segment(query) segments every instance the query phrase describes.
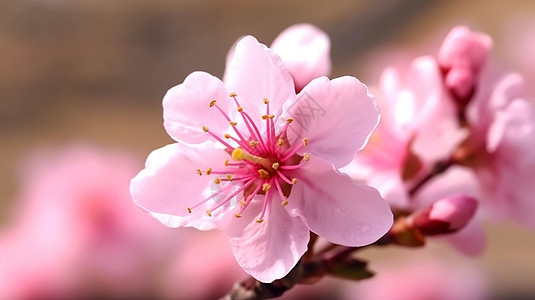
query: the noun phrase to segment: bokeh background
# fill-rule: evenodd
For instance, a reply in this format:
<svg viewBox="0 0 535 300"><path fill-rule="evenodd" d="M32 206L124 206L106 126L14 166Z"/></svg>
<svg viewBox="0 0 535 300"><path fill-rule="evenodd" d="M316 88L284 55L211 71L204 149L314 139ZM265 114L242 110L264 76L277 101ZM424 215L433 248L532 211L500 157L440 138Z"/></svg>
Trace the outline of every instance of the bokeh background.
<svg viewBox="0 0 535 300"><path fill-rule="evenodd" d="M483 0L433 1L419 0L333 1L169 0L24 0L0 2L0 225L7 226L11 220L11 212L20 193L19 166L29 152L42 147L53 147L80 141L117 149L125 149L140 156L140 170L145 156L152 150L172 142L163 129L161 101L167 89L181 82L191 71L202 70L221 77L223 73L226 53L238 37L250 33L268 46L282 30L295 23L309 22L328 32L332 42L333 77L350 74L369 84L378 83L378 76L388 62L377 58L380 53L407 53L412 56L423 54L436 54L441 41L453 25L468 25L474 30L488 33L494 40L492 59L507 69L525 72L529 88L535 77L535 1L493 1ZM488 226L488 248L477 261L484 269L495 299L535 299L535 257L535 233L508 223ZM371 259L394 260L396 249L391 252L369 253ZM439 249L445 260L454 254Z"/></svg>

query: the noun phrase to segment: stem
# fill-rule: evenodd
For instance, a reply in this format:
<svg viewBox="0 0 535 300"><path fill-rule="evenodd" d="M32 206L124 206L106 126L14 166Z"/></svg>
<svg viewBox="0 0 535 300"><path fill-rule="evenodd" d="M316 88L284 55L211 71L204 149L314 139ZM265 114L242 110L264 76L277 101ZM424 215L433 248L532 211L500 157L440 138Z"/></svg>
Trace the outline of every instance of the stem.
<svg viewBox="0 0 535 300"><path fill-rule="evenodd" d="M434 164L429 173L414 185L409 191L409 194L412 198L425 184L436 176L443 173L456 163L450 158L449 159L438 161Z"/></svg>

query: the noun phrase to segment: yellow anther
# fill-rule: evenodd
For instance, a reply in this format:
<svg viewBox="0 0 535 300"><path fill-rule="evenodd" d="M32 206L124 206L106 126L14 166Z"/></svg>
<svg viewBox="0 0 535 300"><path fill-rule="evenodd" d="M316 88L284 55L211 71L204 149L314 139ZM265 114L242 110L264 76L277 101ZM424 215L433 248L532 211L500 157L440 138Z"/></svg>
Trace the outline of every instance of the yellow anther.
<svg viewBox="0 0 535 300"><path fill-rule="evenodd" d="M209 131L208 127L204 126L202 126L202 130L205 132L208 132Z"/></svg>
<svg viewBox="0 0 535 300"><path fill-rule="evenodd" d="M237 110L238 112L242 112L243 110L243 108L242 107L238 107Z"/></svg>
<svg viewBox="0 0 535 300"><path fill-rule="evenodd" d="M267 118L272 119L276 116L274 115L268 115Z"/></svg>
<svg viewBox="0 0 535 300"><path fill-rule="evenodd" d="M196 173L201 176L202 175L202 171L200 169L196 169Z"/></svg>
<svg viewBox="0 0 535 300"><path fill-rule="evenodd" d="M223 136L227 139L229 139L231 137L230 134L226 134Z"/></svg>
<svg viewBox="0 0 535 300"><path fill-rule="evenodd" d="M206 212L209 217L213 216L211 215L211 211L209 210L208 210Z"/></svg>
<svg viewBox="0 0 535 300"><path fill-rule="evenodd" d="M263 119L265 120L268 119L269 116L267 115L263 115L262 118Z"/></svg>
<svg viewBox="0 0 535 300"><path fill-rule="evenodd" d="M243 206L247 205L246 204L246 202L242 200L241 202L240 200L240 204Z"/></svg>
<svg viewBox="0 0 535 300"><path fill-rule="evenodd" d="M220 184L221 182L220 178L215 178L214 181L215 184Z"/></svg>
<svg viewBox="0 0 535 300"><path fill-rule="evenodd" d="M283 144L283 140L281 139L280 138L277 142L277 145L280 146Z"/></svg>
<svg viewBox="0 0 535 300"><path fill-rule="evenodd" d="M294 178L292 180L292 184L296 184L297 180L298 179Z"/></svg>
<svg viewBox="0 0 535 300"><path fill-rule="evenodd" d="M229 160L227 158L224 163L224 165L228 167Z"/></svg>
<svg viewBox="0 0 535 300"><path fill-rule="evenodd" d="M258 223L262 223L264 220L264 219L260 219L255 221Z"/></svg>
<svg viewBox="0 0 535 300"><path fill-rule="evenodd" d="M286 200L281 203L281 204L284 208L288 203L288 201Z"/></svg>
<svg viewBox="0 0 535 300"><path fill-rule="evenodd" d="M231 175L232 174L227 174L227 176L226 176L229 181L233 181L233 179Z"/></svg>
<svg viewBox="0 0 535 300"><path fill-rule="evenodd" d="M235 93L231 93L230 92L229 97L237 97L237 94Z"/></svg>
<svg viewBox="0 0 535 300"><path fill-rule="evenodd" d="M260 142L254 141L250 141L250 143L249 143L251 146L256 147L259 143Z"/></svg>
<svg viewBox="0 0 535 300"><path fill-rule="evenodd" d="M285 121L289 124L293 122L294 120L290 118Z"/></svg>
<svg viewBox="0 0 535 300"><path fill-rule="evenodd" d="M309 154L305 153L304 154L304 159L305 161L309 161L310 159L310 158Z"/></svg>
<svg viewBox="0 0 535 300"><path fill-rule="evenodd" d="M235 217L237 218L241 218L243 216L237 213L235 213Z"/></svg>
<svg viewBox="0 0 535 300"><path fill-rule="evenodd" d="M268 104L269 102L270 101L266 98L263 99L264 104Z"/></svg>
<svg viewBox="0 0 535 300"><path fill-rule="evenodd" d="M267 183L265 183L264 185L263 183L262 189L264 192L270 189L271 187L271 185Z"/></svg>
<svg viewBox="0 0 535 300"><path fill-rule="evenodd" d="M308 144L308 139L306 138L304 138L303 141L304 146L307 146Z"/></svg>
<svg viewBox="0 0 535 300"><path fill-rule="evenodd" d="M238 147L234 149L231 155L232 157L235 161L239 161L243 159L245 155L245 152L240 148Z"/></svg>
<svg viewBox="0 0 535 300"><path fill-rule="evenodd" d="M205 173L207 174L205 175L210 175L212 170L211 168L208 168Z"/></svg>
<svg viewBox="0 0 535 300"><path fill-rule="evenodd" d="M280 165L278 162L275 162L272 166L273 169L277 170Z"/></svg>
<svg viewBox="0 0 535 300"><path fill-rule="evenodd" d="M236 126L237 124L237 122L230 121L229 124L232 126Z"/></svg>
<svg viewBox="0 0 535 300"><path fill-rule="evenodd" d="M262 169L259 169L258 171L260 178L264 179L269 178L269 174L266 170Z"/></svg>
<svg viewBox="0 0 535 300"><path fill-rule="evenodd" d="M209 107L213 107L216 103L216 100L212 100L209 105Z"/></svg>
<svg viewBox="0 0 535 300"><path fill-rule="evenodd" d="M192 212L190 207L187 207L188 213L191 213Z"/></svg>

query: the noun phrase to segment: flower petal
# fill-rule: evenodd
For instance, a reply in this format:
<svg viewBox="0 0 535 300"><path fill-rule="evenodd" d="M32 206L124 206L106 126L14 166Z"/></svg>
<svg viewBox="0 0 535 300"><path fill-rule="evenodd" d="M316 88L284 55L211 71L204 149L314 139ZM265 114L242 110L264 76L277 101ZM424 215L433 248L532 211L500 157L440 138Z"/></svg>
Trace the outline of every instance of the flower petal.
<svg viewBox="0 0 535 300"><path fill-rule="evenodd" d="M218 100L217 104L227 113L236 110L231 108L233 104L222 81L215 77L205 72L195 72L186 77L183 83L172 88L168 91L163 100L164 116L164 125L169 135L177 141L192 144L200 144L212 138L202 130L202 126L207 126L211 131L220 136L230 129L230 125L223 115L218 111L216 107L209 107L211 100Z"/></svg>
<svg viewBox="0 0 535 300"><path fill-rule="evenodd" d="M280 58L272 50L261 44L253 36L246 36L237 43L225 76L225 82L230 92L236 93L241 104L246 112L250 114L255 121L262 121L261 116L266 114L265 106L262 101L266 97L270 102L270 114L279 115L282 108L282 104L288 99L295 97L294 85L293 80Z"/></svg>
<svg viewBox="0 0 535 300"><path fill-rule="evenodd" d="M225 224L228 218L225 213L230 207L231 202L215 211L210 218L205 211L214 207L217 203L213 199L198 207L192 209L192 213L188 213L187 207L192 207L222 187L213 183L214 177L205 175L199 176L196 172L197 168L204 172L207 168L222 165L229 156L226 152L220 149L206 148L193 148L183 144L171 144L154 151L148 157L145 168L131 181L130 190L135 203L142 208L148 211L163 224L170 227L194 227L205 231ZM223 200L224 195L217 198Z"/></svg>
<svg viewBox="0 0 535 300"><path fill-rule="evenodd" d="M293 174L298 181L292 188L288 201L287 207L292 215L300 216L309 229L320 236L334 243L347 246L363 246L374 242L386 233L390 228L393 222L393 215L388 205L376 189L353 181L348 175L340 173L332 168L330 164L320 158L312 158L300 169Z"/></svg>
<svg viewBox="0 0 535 300"><path fill-rule="evenodd" d="M234 218L229 224L227 230L236 260L244 270L261 282L269 282L284 277L296 264L306 251L309 238L309 230L298 217L291 217L282 205L279 195L273 195L268 206L264 222L260 223L256 222L262 209L264 196L260 195L247 207L242 218Z"/></svg>
<svg viewBox="0 0 535 300"><path fill-rule="evenodd" d="M317 78L307 85L294 101L287 103L284 107L284 117L294 119L288 130L289 142L295 142L304 138L308 138L308 147L301 151L320 156L333 163L337 168L347 165L353 158L356 152L365 145L372 131L376 126L379 120L379 112L374 100L367 92L367 87L354 77L346 76L329 81L326 77Z"/></svg>
<svg viewBox="0 0 535 300"><path fill-rule="evenodd" d="M281 57L293 78L297 92L301 90L310 82L314 79L321 76L328 76L331 70L330 51L330 40L326 33L314 25L308 24L296 24L289 27L279 34L270 47Z"/></svg>

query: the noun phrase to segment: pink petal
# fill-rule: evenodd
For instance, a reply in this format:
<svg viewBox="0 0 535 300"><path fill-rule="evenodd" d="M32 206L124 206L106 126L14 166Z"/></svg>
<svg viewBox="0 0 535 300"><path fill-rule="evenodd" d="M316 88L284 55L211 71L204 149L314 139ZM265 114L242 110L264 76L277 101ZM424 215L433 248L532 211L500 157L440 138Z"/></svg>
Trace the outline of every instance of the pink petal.
<svg viewBox="0 0 535 300"><path fill-rule="evenodd" d="M322 237L334 243L349 246L363 246L374 242L386 233L390 228L393 222L393 216L387 203L374 188L355 182L348 176L333 169L331 165L318 157L311 159L300 169L293 174L299 181L292 187L287 207L292 215L300 216L310 230Z"/></svg>
<svg viewBox="0 0 535 300"><path fill-rule="evenodd" d="M308 138L308 146L301 151L324 158L330 161L337 167L345 166L352 160L356 152L365 145L372 131L379 121L379 113L375 101L367 92L366 86L353 77L346 76L329 81L326 77L317 78L304 88L295 101L291 101L284 105L285 117L294 119L288 130L289 141L298 142L304 138Z"/></svg>
<svg viewBox="0 0 535 300"><path fill-rule="evenodd" d="M224 224L227 220L225 214L229 207L223 207L214 212L210 218L205 211L215 206L215 201L211 200L196 208L192 209L192 213L188 213L187 207L192 207L206 198L221 187L213 183L214 177L205 175L199 176L196 172L196 168L204 171L208 168L220 165L230 156L221 149L205 148L193 148L183 144L171 144L151 152L147 160L146 167L131 182L130 190L135 203L152 214L156 218L165 225L171 227L194 227L201 230L209 230Z"/></svg>
<svg viewBox="0 0 535 300"><path fill-rule="evenodd" d="M209 135L202 130L202 126L207 126L213 132L221 137L230 127L228 122L218 110L214 107L209 107L210 102L217 99L217 104L227 113L235 111L235 109L230 109L233 104L226 89L221 80L205 72L195 72L186 77L183 83L172 88L168 91L163 100L164 116L164 125L169 135L177 141L192 144L199 144L211 139Z"/></svg>
<svg viewBox="0 0 535 300"><path fill-rule="evenodd" d="M296 86L296 90L299 91L305 87L309 82L318 77L323 76L328 76L331 70L330 51L330 42L329 38L325 32L313 25L309 24L295 24L281 32L270 47L281 57L293 78Z"/></svg>
<svg viewBox="0 0 535 300"><path fill-rule="evenodd" d="M309 230L298 217L291 217L282 205L279 196L274 194L268 207L265 220L261 223L256 222L262 209L264 196L259 196L249 205L241 218L233 218L227 229L234 255L241 267L248 273L261 282L269 282L284 277L296 264L306 251L309 238Z"/></svg>
<svg viewBox="0 0 535 300"><path fill-rule="evenodd" d="M262 99L267 98L270 102L270 114L279 114L283 103L288 99L295 97L294 85L293 80L280 58L272 50L261 44L253 36L246 36L240 40L237 44L228 67L225 77L225 82L229 91L238 94L237 98L244 109L255 121L262 122L261 116L266 114L266 109Z"/></svg>

